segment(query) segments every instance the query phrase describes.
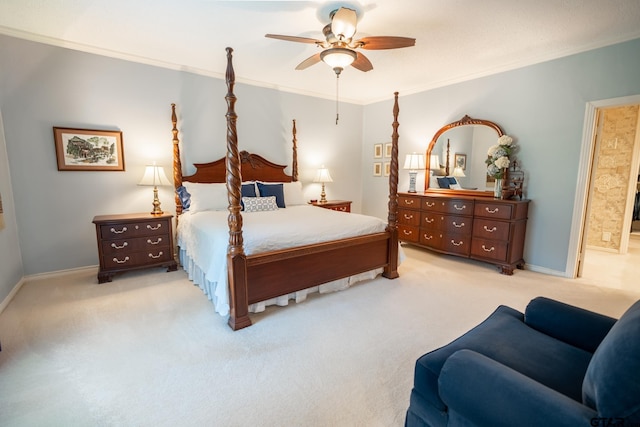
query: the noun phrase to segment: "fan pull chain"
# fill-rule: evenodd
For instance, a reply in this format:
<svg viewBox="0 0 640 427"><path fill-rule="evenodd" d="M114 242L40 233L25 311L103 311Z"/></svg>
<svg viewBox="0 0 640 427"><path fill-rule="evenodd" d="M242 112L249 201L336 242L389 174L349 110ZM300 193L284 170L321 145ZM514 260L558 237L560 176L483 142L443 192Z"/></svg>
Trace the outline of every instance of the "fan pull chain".
<svg viewBox="0 0 640 427"><path fill-rule="evenodd" d="M336 125L338 125L339 117L339 74L336 74Z"/></svg>

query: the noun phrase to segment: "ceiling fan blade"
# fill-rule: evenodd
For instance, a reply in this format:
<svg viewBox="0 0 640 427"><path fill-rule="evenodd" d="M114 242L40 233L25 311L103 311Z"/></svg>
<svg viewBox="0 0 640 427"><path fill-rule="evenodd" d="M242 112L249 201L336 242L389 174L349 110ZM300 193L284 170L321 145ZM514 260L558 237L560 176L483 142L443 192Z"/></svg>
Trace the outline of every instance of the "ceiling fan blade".
<svg viewBox="0 0 640 427"><path fill-rule="evenodd" d="M333 15L331 21L331 32L339 39L347 40L352 38L356 31L357 17L356 11L345 7L340 7Z"/></svg>
<svg viewBox="0 0 640 427"><path fill-rule="evenodd" d="M359 52L356 52L357 56L355 60L351 65L355 68L361 71L366 72L372 70L373 68L372 64L366 56Z"/></svg>
<svg viewBox="0 0 640 427"><path fill-rule="evenodd" d="M318 53L306 59L296 66L295 70L303 70L321 61L320 53Z"/></svg>
<svg viewBox="0 0 640 427"><path fill-rule="evenodd" d="M319 40L310 38L293 36L282 35L272 34L266 34L265 37L287 41L304 43L317 44L323 44L326 42Z"/></svg>
<svg viewBox="0 0 640 427"><path fill-rule="evenodd" d="M415 45L415 38L388 36L373 36L371 37L365 37L352 43L353 47L359 47L363 49L377 50L410 47Z"/></svg>

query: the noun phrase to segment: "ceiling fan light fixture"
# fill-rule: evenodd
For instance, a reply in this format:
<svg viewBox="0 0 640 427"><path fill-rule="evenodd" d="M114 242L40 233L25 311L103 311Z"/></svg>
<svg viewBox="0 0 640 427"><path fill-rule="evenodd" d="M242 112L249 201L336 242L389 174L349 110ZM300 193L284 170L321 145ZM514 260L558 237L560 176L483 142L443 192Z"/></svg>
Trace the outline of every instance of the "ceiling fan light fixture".
<svg viewBox="0 0 640 427"><path fill-rule="evenodd" d="M339 69L341 70L350 65L356 60L357 54L353 51L349 49L337 47L324 50L320 55L321 60L334 69Z"/></svg>

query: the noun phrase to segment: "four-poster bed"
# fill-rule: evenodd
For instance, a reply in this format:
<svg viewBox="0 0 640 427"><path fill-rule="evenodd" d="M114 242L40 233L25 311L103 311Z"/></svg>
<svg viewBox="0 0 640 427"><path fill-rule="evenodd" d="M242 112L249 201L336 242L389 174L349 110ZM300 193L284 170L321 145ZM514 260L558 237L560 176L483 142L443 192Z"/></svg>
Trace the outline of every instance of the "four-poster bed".
<svg viewBox="0 0 640 427"><path fill-rule="evenodd" d="M194 164L196 171L193 175L183 176L182 171L175 104L172 105L174 176L180 252L185 253L182 246L191 246L194 252L196 243L186 240L188 232L181 236L181 229L190 231L187 221L204 230L204 216L219 216L220 212L183 213L182 199L178 194L184 185L204 185L214 183L225 183L228 202L226 232L226 263L221 271L227 270L223 293L218 292L222 299L228 298L228 324L234 330L250 326L249 305L300 291L340 279L357 277L368 272L380 273L390 279L398 277L397 192L398 170L398 92L394 99L391 169L389 180L388 218L386 223L376 218L306 206L294 206L272 212L241 213L244 191L243 184L250 182L294 184L298 181L296 124L293 120L293 150L292 175L284 173L285 166L275 164L258 155L238 150L234 91L235 77L232 62L232 49L227 47L227 61L226 80L228 91L225 97L227 104L227 153L225 157L210 163ZM307 209L306 216L323 214L337 215L339 223L355 221L357 217L369 218L370 224L347 236L318 241L319 232L296 245L264 251L255 249L258 245L252 238L258 227L253 223L286 211L292 215ZM207 240L200 237L198 245L208 245ZM294 228L287 216L284 226ZM187 263L193 263L195 259L187 256ZM247 224L243 224L243 213L247 218ZM372 221L381 224L373 228ZM209 293L200 283L202 290Z"/></svg>

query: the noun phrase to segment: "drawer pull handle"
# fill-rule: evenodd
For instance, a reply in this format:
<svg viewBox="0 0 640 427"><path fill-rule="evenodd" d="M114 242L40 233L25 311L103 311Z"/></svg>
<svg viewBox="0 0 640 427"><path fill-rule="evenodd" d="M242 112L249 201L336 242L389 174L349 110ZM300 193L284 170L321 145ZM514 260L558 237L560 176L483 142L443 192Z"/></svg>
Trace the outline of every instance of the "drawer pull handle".
<svg viewBox="0 0 640 427"><path fill-rule="evenodd" d="M341 207L337 208L337 210L342 211L344 211L342 212L346 211L346 207Z"/></svg>
<svg viewBox="0 0 640 427"><path fill-rule="evenodd" d="M413 215L411 214L404 214L404 218L408 220L409 220L413 218Z"/></svg>
<svg viewBox="0 0 640 427"><path fill-rule="evenodd" d="M154 254L149 253L148 256L151 258L155 259L159 258L164 254L162 253L164 252L160 251L157 256L152 255Z"/></svg>
<svg viewBox="0 0 640 427"><path fill-rule="evenodd" d="M457 204L454 204L454 208L459 211L466 209L466 205L462 205L460 208Z"/></svg>
<svg viewBox="0 0 640 427"><path fill-rule="evenodd" d="M425 234L423 236L425 240L430 240L434 237L433 236Z"/></svg>
<svg viewBox="0 0 640 427"><path fill-rule="evenodd" d="M461 228L465 226L465 224L463 221L461 224L457 224L454 220L452 223L454 227L459 228Z"/></svg>
<svg viewBox="0 0 640 427"><path fill-rule="evenodd" d="M495 250L495 247L492 246L491 248L486 248L485 245L482 245L482 249L486 252L491 252Z"/></svg>
<svg viewBox="0 0 640 427"><path fill-rule="evenodd" d="M120 264L123 264L129 261L130 258L127 255L124 259L124 260L121 261L116 258L113 258L113 262Z"/></svg>
<svg viewBox="0 0 640 427"><path fill-rule="evenodd" d="M127 231L127 227L124 227L120 230L116 230L116 229L112 227L110 230L112 233L117 234L121 234Z"/></svg>
<svg viewBox="0 0 640 427"><path fill-rule="evenodd" d="M156 245L160 243L161 241L162 243L162 239L160 236L155 242L150 239L147 240L147 243L152 245Z"/></svg>
<svg viewBox="0 0 640 427"><path fill-rule="evenodd" d="M414 202L414 200L406 200L405 198L404 203L407 205L412 205Z"/></svg>
<svg viewBox="0 0 640 427"><path fill-rule="evenodd" d="M404 230L403 229L403 234L406 235L411 235L413 234L412 231Z"/></svg>
<svg viewBox="0 0 640 427"><path fill-rule="evenodd" d="M435 206L435 202L428 202L427 200L426 205L427 207L431 207Z"/></svg>
<svg viewBox="0 0 640 427"><path fill-rule="evenodd" d="M151 226L153 225L147 224L146 228L150 230L154 230L153 231L160 229L162 225L160 222L156 227Z"/></svg>
<svg viewBox="0 0 640 427"><path fill-rule="evenodd" d="M497 226L496 228L495 226L490 229L490 227L489 229L486 225L484 226L483 227L486 232L492 233L496 231L497 230Z"/></svg>
<svg viewBox="0 0 640 427"><path fill-rule="evenodd" d="M459 246L463 245L463 241L456 242L453 240L451 240L451 243L455 246Z"/></svg>
<svg viewBox="0 0 640 427"><path fill-rule="evenodd" d="M425 218L425 223L426 221L429 225L430 224L434 222L434 219L432 218Z"/></svg>
<svg viewBox="0 0 640 427"><path fill-rule="evenodd" d="M499 210L500 209L496 207L495 209L491 209L487 207L485 207L485 211L491 214L497 213Z"/></svg>
<svg viewBox="0 0 640 427"><path fill-rule="evenodd" d="M125 242L123 244L119 246L114 243L111 244L111 247L117 249L122 249L128 246L128 244L129 243Z"/></svg>

